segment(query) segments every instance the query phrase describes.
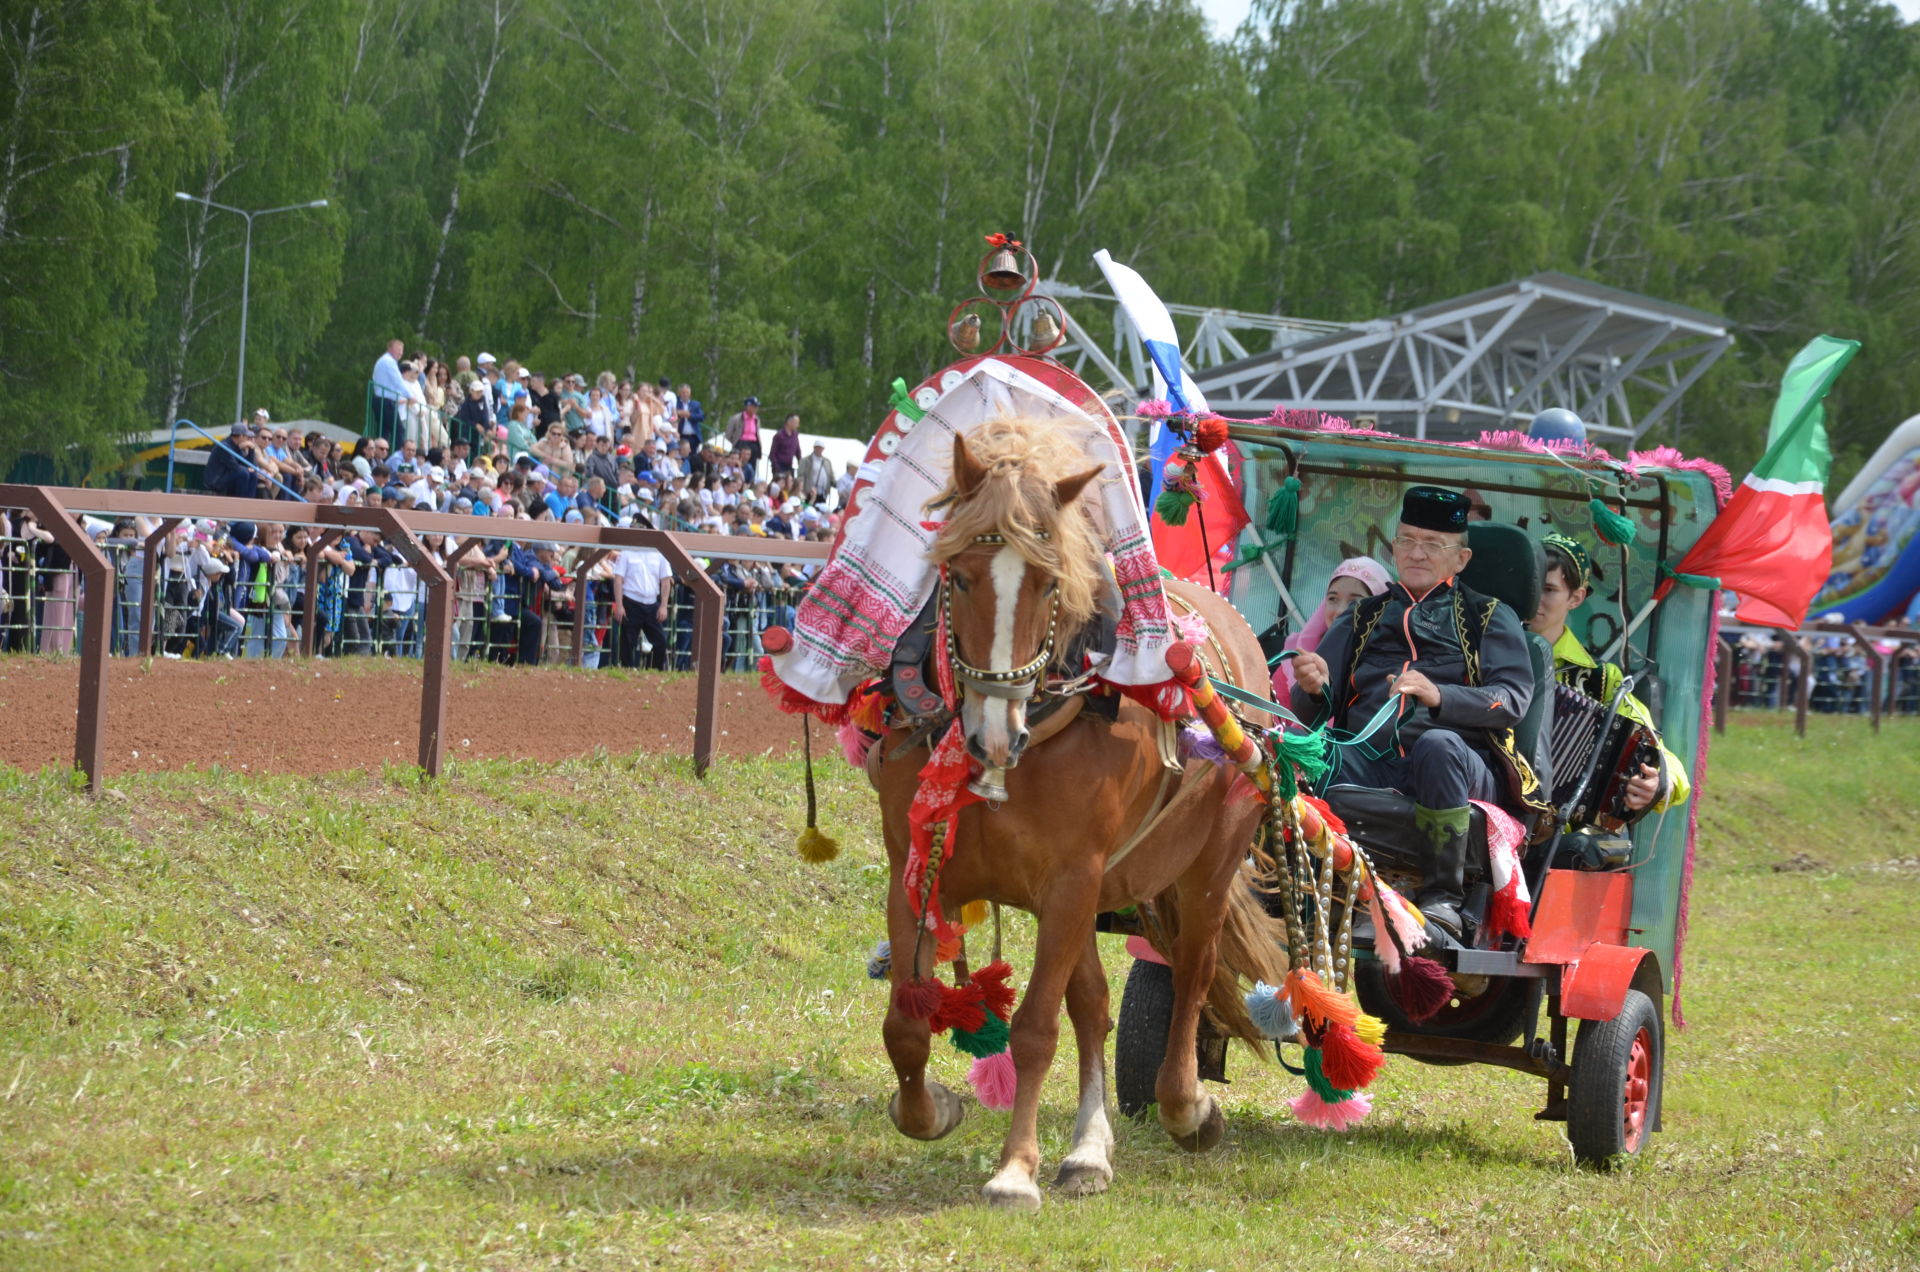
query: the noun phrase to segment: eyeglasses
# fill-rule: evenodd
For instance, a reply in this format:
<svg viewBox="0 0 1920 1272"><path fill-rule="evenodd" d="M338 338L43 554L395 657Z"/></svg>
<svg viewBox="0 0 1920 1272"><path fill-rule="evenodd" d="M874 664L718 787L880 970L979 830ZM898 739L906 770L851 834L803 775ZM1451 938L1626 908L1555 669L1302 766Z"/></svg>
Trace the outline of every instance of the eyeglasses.
<svg viewBox="0 0 1920 1272"><path fill-rule="evenodd" d="M1402 535L1394 538L1391 542L1395 549L1410 556L1423 557L1433 557L1454 549L1460 546L1444 541L1414 538Z"/></svg>

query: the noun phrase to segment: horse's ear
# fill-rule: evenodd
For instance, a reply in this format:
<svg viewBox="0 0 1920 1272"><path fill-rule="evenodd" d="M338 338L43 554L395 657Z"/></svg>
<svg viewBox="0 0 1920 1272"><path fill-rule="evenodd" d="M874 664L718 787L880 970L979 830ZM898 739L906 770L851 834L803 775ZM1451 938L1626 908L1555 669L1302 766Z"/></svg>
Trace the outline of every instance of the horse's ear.
<svg viewBox="0 0 1920 1272"><path fill-rule="evenodd" d="M1091 482L1100 476L1103 470L1101 466L1096 466L1081 473L1060 480L1055 483L1058 506L1064 508L1080 495Z"/></svg>
<svg viewBox="0 0 1920 1272"><path fill-rule="evenodd" d="M988 470L974 459L962 433L956 431L954 438L954 447L952 475L956 493L963 499L972 495L985 479Z"/></svg>

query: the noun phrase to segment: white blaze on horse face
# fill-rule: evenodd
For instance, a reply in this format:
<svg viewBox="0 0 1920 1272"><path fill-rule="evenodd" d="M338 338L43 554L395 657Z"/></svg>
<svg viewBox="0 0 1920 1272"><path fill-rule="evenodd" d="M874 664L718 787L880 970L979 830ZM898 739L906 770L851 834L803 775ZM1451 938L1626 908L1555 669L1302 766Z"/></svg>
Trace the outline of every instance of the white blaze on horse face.
<svg viewBox="0 0 1920 1272"><path fill-rule="evenodd" d="M968 693L963 701L963 726L987 764L1010 768L1018 759L1013 742L1025 732L1025 702ZM1014 644L1018 602L1028 563L1013 546L1002 546L994 556L989 570L994 598L993 633L985 671L1007 671L1015 666Z"/></svg>

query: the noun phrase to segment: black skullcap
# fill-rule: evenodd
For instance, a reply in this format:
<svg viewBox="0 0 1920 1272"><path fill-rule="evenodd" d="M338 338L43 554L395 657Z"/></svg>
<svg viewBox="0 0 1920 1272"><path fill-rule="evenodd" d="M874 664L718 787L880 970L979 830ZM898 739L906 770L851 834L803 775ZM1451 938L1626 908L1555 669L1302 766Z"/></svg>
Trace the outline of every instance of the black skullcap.
<svg viewBox="0 0 1920 1272"><path fill-rule="evenodd" d="M1444 532L1465 533L1468 524L1471 501L1461 492L1430 486L1414 486L1406 491L1400 516L1400 526Z"/></svg>

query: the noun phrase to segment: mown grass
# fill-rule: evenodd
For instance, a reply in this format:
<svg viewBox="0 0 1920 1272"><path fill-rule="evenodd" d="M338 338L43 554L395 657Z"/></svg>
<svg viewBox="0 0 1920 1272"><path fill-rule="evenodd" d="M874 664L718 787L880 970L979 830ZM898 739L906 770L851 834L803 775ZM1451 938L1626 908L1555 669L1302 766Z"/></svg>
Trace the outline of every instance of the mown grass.
<svg viewBox="0 0 1920 1272"><path fill-rule="evenodd" d="M949 1140L926 1146L899 1138L884 1113L890 1078L877 1028L883 998L862 967L880 927L877 822L863 786L836 763L825 770L823 819L848 850L827 868L803 867L790 850L801 812L797 764L724 761L703 784L680 761L634 755L552 766L470 764L428 789L402 771L298 780L215 773L125 778L92 803L61 778L0 773L0 1256L5 1268L474 1267L870 1267L1223 1268L1268 1265L1500 1269L1920 1267L1920 957L1913 945L1920 894L1920 727L1820 721L1804 744L1773 722L1741 720L1708 775L1685 1004L1692 1028L1671 1037L1666 1128L1648 1157L1609 1177L1573 1169L1557 1125L1532 1122L1539 1085L1503 1071L1390 1064L1370 1123L1345 1138L1302 1130L1283 1109L1295 1080L1234 1054L1227 1143L1205 1158L1182 1155L1154 1125L1121 1124L1112 1193L1015 1218L974 1206L1006 1122L976 1109ZM1044 1152L1057 1163L1072 1121L1069 1041L1043 1109ZM1018 921L1013 959L1024 968L1030 925ZM953 1083L965 1066L944 1051L935 1065Z"/></svg>

